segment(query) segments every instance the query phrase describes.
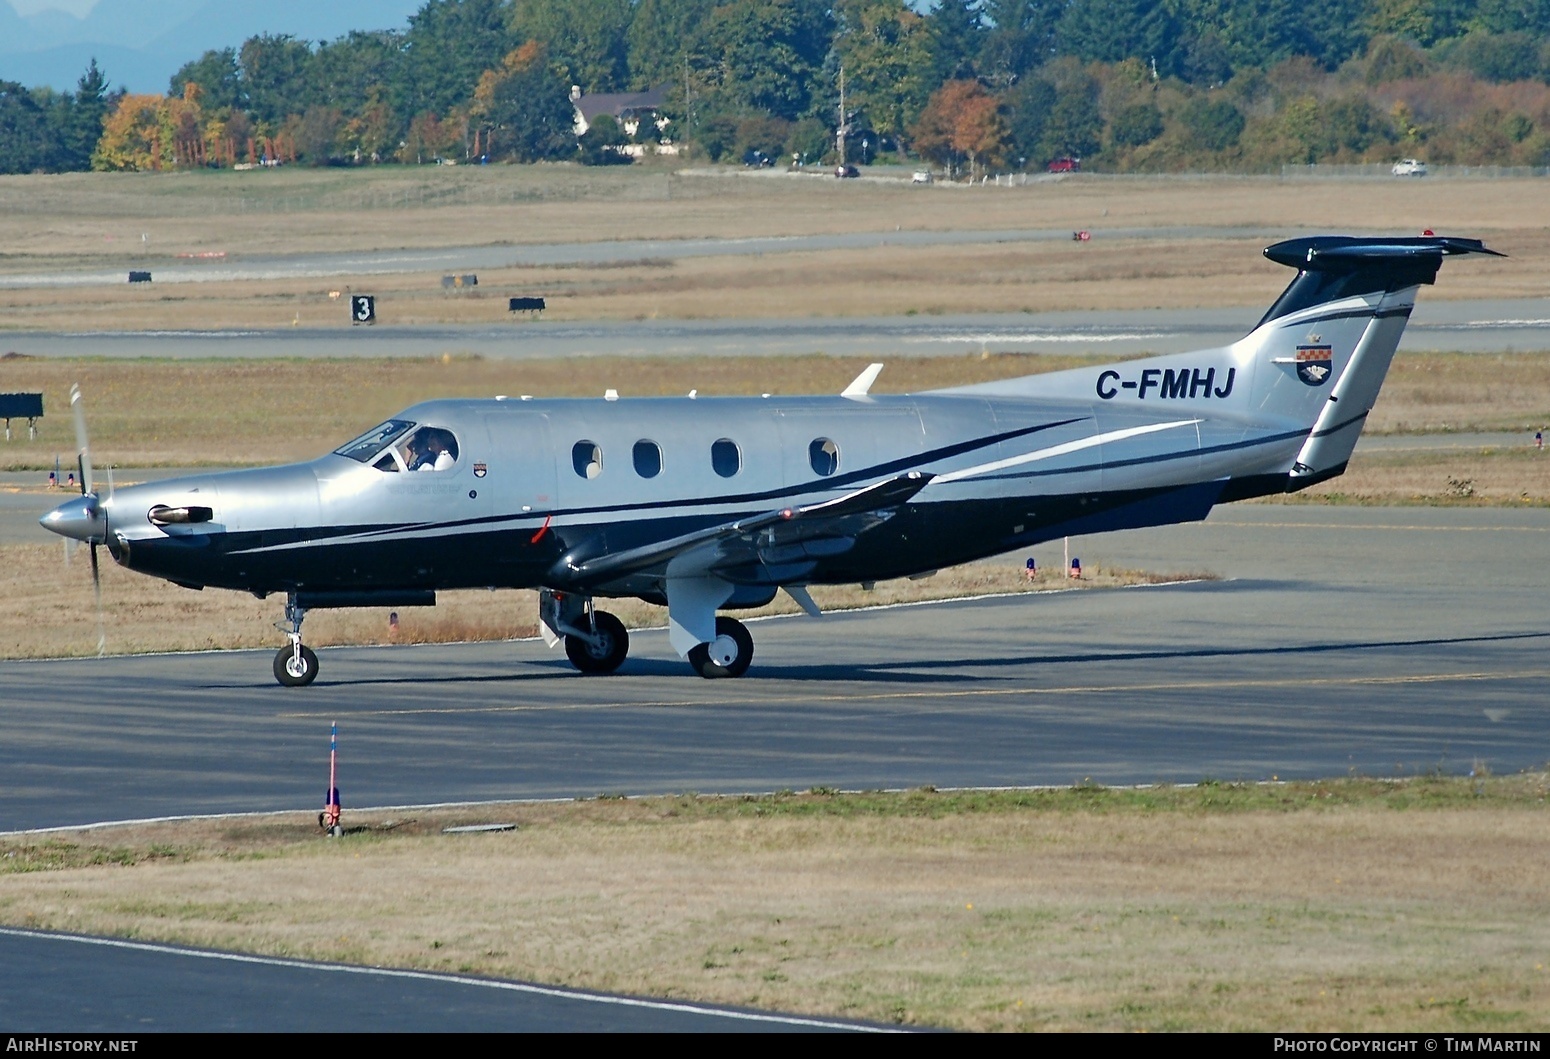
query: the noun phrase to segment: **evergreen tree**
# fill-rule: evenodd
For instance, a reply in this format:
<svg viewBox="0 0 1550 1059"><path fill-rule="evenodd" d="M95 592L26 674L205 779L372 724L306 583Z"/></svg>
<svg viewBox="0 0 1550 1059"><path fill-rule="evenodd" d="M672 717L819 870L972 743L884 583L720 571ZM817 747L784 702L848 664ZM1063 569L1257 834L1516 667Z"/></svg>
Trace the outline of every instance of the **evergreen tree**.
<svg viewBox="0 0 1550 1059"><path fill-rule="evenodd" d="M312 88L309 77L313 53L310 45L289 35L266 34L250 38L242 44L239 54L239 63L249 108L256 121L276 127L289 116L302 113L307 107Z"/></svg>
<svg viewBox="0 0 1550 1059"><path fill-rule="evenodd" d="M763 112L792 121L806 112L813 100L812 94L833 34L829 8L822 0L730 0L715 7L695 42L691 62L700 81L711 87L713 108L730 113Z"/></svg>
<svg viewBox="0 0 1550 1059"><path fill-rule="evenodd" d="M73 96L66 96L57 112L58 118L55 124L54 167L62 171L85 171L90 169L92 154L101 135L105 117L115 107L122 93L109 92L107 79L93 58L77 82L77 89Z"/></svg>
<svg viewBox="0 0 1550 1059"><path fill-rule="evenodd" d="M567 70L571 83L579 85L587 93L621 91L628 83L628 50L626 38L634 12L630 0L515 0L512 27L517 39L540 41L545 44L551 63Z"/></svg>
<svg viewBox="0 0 1550 1059"><path fill-rule="evenodd" d="M171 97L181 97L187 84L192 83L198 85L202 94L202 105L211 108L245 109L247 104L241 69L235 48L208 50L199 58L186 63L171 78L167 94Z"/></svg>
<svg viewBox="0 0 1550 1059"><path fill-rule="evenodd" d="M406 116L427 113L443 115L469 102L482 73L498 67L505 56L519 43L511 28L511 6L506 0L430 0L412 17L403 41L403 61L398 67L392 93L395 109Z"/></svg>
<svg viewBox="0 0 1550 1059"><path fill-rule="evenodd" d="M970 78L976 76L976 64L985 36L980 0L939 0L926 19L930 36L932 60L931 77L933 88L950 80Z"/></svg>
<svg viewBox="0 0 1550 1059"><path fill-rule="evenodd" d="M638 0L626 35L628 75L630 88L643 90L662 84L672 84L680 94L683 88L684 66L688 43L707 19L716 0Z"/></svg>

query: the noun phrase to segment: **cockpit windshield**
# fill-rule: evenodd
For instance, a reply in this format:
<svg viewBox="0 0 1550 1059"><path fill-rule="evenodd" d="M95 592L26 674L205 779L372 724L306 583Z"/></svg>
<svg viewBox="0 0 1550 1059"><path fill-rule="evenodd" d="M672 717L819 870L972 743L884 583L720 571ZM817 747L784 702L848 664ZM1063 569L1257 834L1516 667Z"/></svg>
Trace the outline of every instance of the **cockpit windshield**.
<svg viewBox="0 0 1550 1059"><path fill-rule="evenodd" d="M364 463L368 461L416 426L413 421L399 420L389 420L335 450L336 454Z"/></svg>

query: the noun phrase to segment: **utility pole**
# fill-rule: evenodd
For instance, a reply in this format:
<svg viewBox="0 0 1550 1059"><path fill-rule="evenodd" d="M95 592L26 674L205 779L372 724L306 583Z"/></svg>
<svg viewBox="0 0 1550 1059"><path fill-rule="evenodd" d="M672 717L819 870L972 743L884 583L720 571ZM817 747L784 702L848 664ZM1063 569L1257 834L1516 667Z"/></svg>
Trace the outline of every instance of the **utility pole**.
<svg viewBox="0 0 1550 1059"><path fill-rule="evenodd" d="M845 106L845 77L843 64L839 71L839 101L837 137L837 146L839 157L839 163L842 168L846 165L846 148L847 118Z"/></svg>

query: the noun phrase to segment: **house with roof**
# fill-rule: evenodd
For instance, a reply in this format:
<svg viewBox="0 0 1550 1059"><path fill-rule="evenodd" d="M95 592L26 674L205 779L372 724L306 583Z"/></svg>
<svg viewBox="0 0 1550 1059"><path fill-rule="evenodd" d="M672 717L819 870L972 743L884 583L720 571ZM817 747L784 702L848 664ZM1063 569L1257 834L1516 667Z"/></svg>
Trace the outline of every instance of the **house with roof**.
<svg viewBox="0 0 1550 1059"><path fill-rule="evenodd" d="M665 135L671 121L660 112L667 101L668 86L664 84L641 92L583 94L579 86L572 85L570 96L574 111L574 131L578 137L584 134L599 116L606 114L615 118L626 135L633 139L655 139L654 151L661 154L678 154L678 146ZM646 144L632 142L618 149L624 153L639 157L646 153ZM643 125L656 130L654 136L644 136L640 134Z"/></svg>

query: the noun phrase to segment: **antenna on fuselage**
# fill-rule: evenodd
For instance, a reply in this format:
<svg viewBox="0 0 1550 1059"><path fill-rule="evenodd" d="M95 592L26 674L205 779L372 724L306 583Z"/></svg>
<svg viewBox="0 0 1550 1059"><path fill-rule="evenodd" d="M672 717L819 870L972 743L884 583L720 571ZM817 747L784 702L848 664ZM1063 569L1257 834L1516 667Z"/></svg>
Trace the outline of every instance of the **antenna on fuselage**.
<svg viewBox="0 0 1550 1059"><path fill-rule="evenodd" d="M862 372L841 392L841 396L854 399L867 396L870 389L884 368L884 364L879 362L871 364Z"/></svg>

